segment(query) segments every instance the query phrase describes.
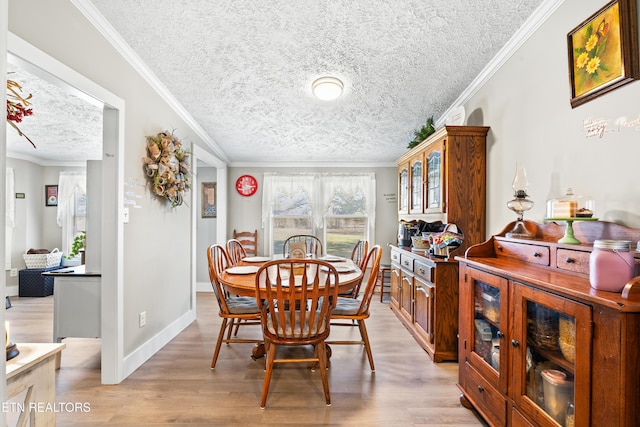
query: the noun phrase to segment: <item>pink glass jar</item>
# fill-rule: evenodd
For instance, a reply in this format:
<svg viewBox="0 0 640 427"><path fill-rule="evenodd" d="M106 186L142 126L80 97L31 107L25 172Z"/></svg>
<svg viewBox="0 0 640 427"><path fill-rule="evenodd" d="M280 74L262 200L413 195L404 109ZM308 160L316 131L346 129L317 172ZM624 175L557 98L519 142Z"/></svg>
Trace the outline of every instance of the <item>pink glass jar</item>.
<svg viewBox="0 0 640 427"><path fill-rule="evenodd" d="M590 282L593 289L615 292L621 292L628 281L633 277L634 271L634 257L630 250L630 241L618 240L595 240L594 244L594 248L590 256Z"/></svg>

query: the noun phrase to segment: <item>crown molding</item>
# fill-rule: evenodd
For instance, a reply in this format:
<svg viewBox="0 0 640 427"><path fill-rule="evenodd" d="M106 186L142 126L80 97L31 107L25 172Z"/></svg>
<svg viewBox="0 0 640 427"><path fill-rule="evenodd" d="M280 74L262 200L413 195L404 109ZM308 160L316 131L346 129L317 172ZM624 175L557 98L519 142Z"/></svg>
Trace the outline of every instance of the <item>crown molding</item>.
<svg viewBox="0 0 640 427"><path fill-rule="evenodd" d="M556 9L564 3L564 0L545 0L524 23L521 27L461 94L454 102L441 116L435 123L436 127L440 127L444 125L447 118L454 108L463 105L471 99L487 82L535 32L555 11Z"/></svg>
<svg viewBox="0 0 640 427"><path fill-rule="evenodd" d="M92 3L88 0L71 0L71 2L123 57L145 80L195 132L217 156L226 163L229 163L229 158L219 146L184 107L123 39Z"/></svg>
<svg viewBox="0 0 640 427"><path fill-rule="evenodd" d="M81 167L86 168L86 161L63 161L42 159L37 157L18 153L14 153L7 151L7 158L26 161L45 167Z"/></svg>
<svg viewBox="0 0 640 427"><path fill-rule="evenodd" d="M293 162L289 163L285 162L273 163L247 162L234 162L228 165L230 167L261 168L293 168L297 169L306 168L364 168L368 169L377 168L397 168L397 164L395 162L383 163L351 163L329 162L321 162L307 163Z"/></svg>

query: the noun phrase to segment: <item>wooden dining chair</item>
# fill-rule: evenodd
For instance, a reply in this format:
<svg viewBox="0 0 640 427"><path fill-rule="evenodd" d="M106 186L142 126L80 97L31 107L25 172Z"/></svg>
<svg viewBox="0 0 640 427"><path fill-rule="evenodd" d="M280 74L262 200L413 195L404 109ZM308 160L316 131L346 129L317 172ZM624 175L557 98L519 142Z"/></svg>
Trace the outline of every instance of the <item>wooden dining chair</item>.
<svg viewBox="0 0 640 427"><path fill-rule="evenodd" d="M368 254L368 247L369 245L367 240L359 240L355 245L352 251L351 259L360 269L363 273L362 279L364 279L364 274L366 270L365 262ZM349 292L341 293L338 295L342 297L347 297L356 298L359 294L362 281L361 279Z"/></svg>
<svg viewBox="0 0 640 427"><path fill-rule="evenodd" d="M247 339L232 337L232 332L234 325L238 326L256 325L260 324L260 311L256 303L255 298L246 296L231 296L224 290L219 279L220 275L226 268L230 266L230 260L223 245L210 245L207 251L209 273L210 279L217 301L219 308L219 316L223 319L216 343L211 365L212 370L215 367L222 343L262 343L263 339Z"/></svg>
<svg viewBox="0 0 640 427"><path fill-rule="evenodd" d="M339 277L335 267L326 262L314 259L307 260L276 260L265 263L256 274L256 300L261 312L262 329L266 348L266 370L260 406L265 407L274 365L282 363L312 362L311 371L319 364L326 404L331 405L326 367L327 355L324 341L329 336L331 311L336 303ZM312 357L276 358L278 346L307 346L314 345L314 353Z"/></svg>
<svg viewBox="0 0 640 427"><path fill-rule="evenodd" d="M369 317L370 313L369 308L376 287L382 252L382 248L377 244L370 249L365 261L365 268L370 268L368 279L363 294L357 298L343 297L338 298L336 305L331 315L332 320L331 325L338 326L348 326L353 327L357 325L362 339L358 341L339 341L327 340L325 344L355 344L364 345L372 372L375 372L374 363L370 343L365 324L365 320Z"/></svg>
<svg viewBox="0 0 640 427"><path fill-rule="evenodd" d="M239 241L245 250L247 256L258 256L258 235L257 228L254 232L246 231L239 232L234 229L233 234L233 238Z"/></svg>
<svg viewBox="0 0 640 427"><path fill-rule="evenodd" d="M306 248L306 254L312 254L316 256L321 256L323 253L323 248L321 240L315 236L311 235L294 235L287 238L284 243L283 248L283 254L286 258L290 252L290 248L292 244L296 244L301 242L305 244Z"/></svg>
<svg viewBox="0 0 640 427"><path fill-rule="evenodd" d="M239 240L235 239L229 239L226 244L226 250L229 257L230 264L234 266L238 264L243 258L247 257L247 252L243 245Z"/></svg>

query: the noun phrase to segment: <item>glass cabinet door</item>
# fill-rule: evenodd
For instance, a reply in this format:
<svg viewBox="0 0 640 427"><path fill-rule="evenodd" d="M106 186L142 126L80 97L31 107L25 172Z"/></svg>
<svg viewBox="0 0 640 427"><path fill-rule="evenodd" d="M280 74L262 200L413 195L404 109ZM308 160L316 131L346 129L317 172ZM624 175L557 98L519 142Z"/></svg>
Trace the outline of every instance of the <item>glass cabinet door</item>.
<svg viewBox="0 0 640 427"><path fill-rule="evenodd" d="M423 190L424 192L423 183L423 166L422 155L419 158L411 161L410 168L411 177L410 188L410 208L409 206L410 213L422 213L423 199Z"/></svg>
<svg viewBox="0 0 640 427"><path fill-rule="evenodd" d="M443 204L444 184L443 175L444 167L443 163L444 151L444 140L434 145L430 150L425 153L426 173L426 191L425 209L428 211L443 211L444 207Z"/></svg>
<svg viewBox="0 0 640 427"><path fill-rule="evenodd" d="M403 165L399 170L399 176L398 183L399 187L398 192L398 209L399 213L408 213L409 191L409 174L408 165Z"/></svg>
<svg viewBox="0 0 640 427"><path fill-rule="evenodd" d="M508 350L505 343L505 333L508 329L509 322L508 303L508 281L503 278L481 271L470 268L466 270L466 285L470 287L465 291L470 298L469 307L465 307L464 310L473 310L473 324L468 326L470 332L470 342L465 343L467 360L491 382L505 394L507 390Z"/></svg>
<svg viewBox="0 0 640 427"><path fill-rule="evenodd" d="M589 425L589 405L590 375L589 371L591 348L591 308L579 303L516 283L514 287L514 325L511 345L512 349L514 370L513 379L514 399L528 412L541 420L542 425L570 427L584 425ZM538 416L542 412L546 416Z"/></svg>

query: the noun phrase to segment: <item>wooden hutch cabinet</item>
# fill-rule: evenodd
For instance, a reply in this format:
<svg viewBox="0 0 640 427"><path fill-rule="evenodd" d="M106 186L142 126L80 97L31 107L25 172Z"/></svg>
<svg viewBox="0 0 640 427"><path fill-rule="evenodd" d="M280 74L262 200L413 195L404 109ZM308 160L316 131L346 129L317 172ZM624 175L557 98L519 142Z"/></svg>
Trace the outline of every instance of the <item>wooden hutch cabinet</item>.
<svg viewBox="0 0 640 427"><path fill-rule="evenodd" d="M467 247L485 240L486 180L486 137L489 127L461 126L445 126L398 159L398 204L399 220L453 223L464 233L464 243L455 251L462 254ZM457 360L458 284L458 263L451 257L446 259L424 256L411 252L411 248L391 247L391 308L434 361Z"/></svg>
<svg viewBox="0 0 640 427"><path fill-rule="evenodd" d="M398 204L399 220L422 220L427 222L440 221L447 223L455 223L464 234L465 238L457 253L462 253L467 247L485 240L486 196L486 136L490 127L464 126L445 126L395 161L399 167L398 192Z"/></svg>
<svg viewBox="0 0 640 427"><path fill-rule="evenodd" d="M459 386L462 391L461 402L468 407L473 406L491 426L640 426L640 290L640 277L632 278L621 294L592 289L589 280L589 257L596 239L630 240L635 244L640 238L640 230L605 222L576 222L573 227L575 235L582 243L576 246L556 243L564 235L564 227L555 223L542 224L526 221L527 229L536 235L534 239L512 239L504 237L514 223L485 242L469 248L464 257L456 257L460 263L459 362ZM640 254L636 253L636 277L639 272Z"/></svg>
<svg viewBox="0 0 640 427"><path fill-rule="evenodd" d="M429 258L415 254L407 249L391 247L391 297L390 304L396 315L435 362L457 360L458 298L458 271L456 262L443 259Z"/></svg>

